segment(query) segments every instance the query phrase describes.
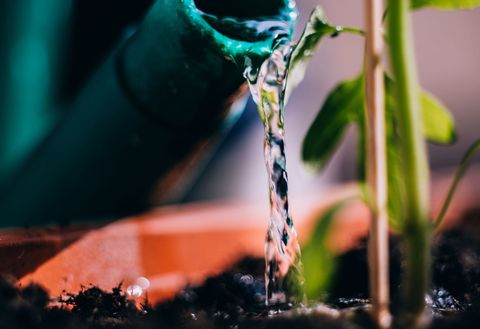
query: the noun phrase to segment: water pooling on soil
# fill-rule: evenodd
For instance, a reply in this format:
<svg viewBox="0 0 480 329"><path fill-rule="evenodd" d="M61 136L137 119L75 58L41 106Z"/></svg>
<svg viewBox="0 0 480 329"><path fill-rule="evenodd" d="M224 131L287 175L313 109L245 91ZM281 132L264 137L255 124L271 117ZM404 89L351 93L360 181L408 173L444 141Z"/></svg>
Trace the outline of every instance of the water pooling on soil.
<svg viewBox="0 0 480 329"><path fill-rule="evenodd" d="M270 220L265 245L265 251L266 271L265 276L267 297L265 301L269 304L301 301L303 294L302 290L303 283L302 266L300 256L300 248L293 222L289 214L288 191L288 179L286 169L286 163L284 139L285 132L284 121L284 98L288 63L293 48L288 41L280 40L269 58L257 69L247 66L245 70L245 76L249 84L253 98L256 103L265 128L264 141L264 156L268 176L270 207Z"/></svg>

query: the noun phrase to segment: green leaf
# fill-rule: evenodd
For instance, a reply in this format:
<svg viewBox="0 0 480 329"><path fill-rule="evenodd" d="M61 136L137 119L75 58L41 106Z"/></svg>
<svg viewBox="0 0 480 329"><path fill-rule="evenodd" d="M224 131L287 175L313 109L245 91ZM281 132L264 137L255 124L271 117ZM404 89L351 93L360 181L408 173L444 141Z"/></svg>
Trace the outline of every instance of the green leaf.
<svg viewBox="0 0 480 329"><path fill-rule="evenodd" d="M434 96L425 90L421 90L420 92L423 127L422 127L424 135L429 142L440 144L452 144L456 139L456 134L454 120L452 115L446 107ZM394 99L394 81L385 74L386 111L387 121L391 121L394 126L394 122L393 113L395 104Z"/></svg>
<svg viewBox="0 0 480 329"><path fill-rule="evenodd" d="M480 139L472 144L467 151L463 157L455 172L453 180L443 204L443 205L437 217L434 222L434 227L438 227L442 222L452 200L459 183L464 176L470 165L471 165L476 154L480 152Z"/></svg>
<svg viewBox="0 0 480 329"><path fill-rule="evenodd" d="M421 91L421 102L423 118L423 131L426 138L431 142L442 144L448 144L453 143L456 139L455 127L453 118L450 112L432 95L425 91Z"/></svg>
<svg viewBox="0 0 480 329"><path fill-rule="evenodd" d="M321 169L327 164L339 142L343 136L349 124L357 122L362 112L364 99L363 94L363 74L354 79L343 82L336 86L332 92L328 96L319 113L308 131L303 143L302 156L304 161L308 164L316 168Z"/></svg>
<svg viewBox="0 0 480 329"><path fill-rule="evenodd" d="M293 51L289 65L289 72L287 80L286 93L285 99L288 100L289 96L293 90L303 79L309 63L315 51L323 37L336 32L336 27L329 24L326 18L323 10L321 6L316 6L311 14L308 22L298 42Z"/></svg>
<svg viewBox="0 0 480 329"><path fill-rule="evenodd" d="M328 237L337 212L342 209L349 200L345 200L335 204L324 213L316 222L316 226L310 240L302 248L302 256L305 282L304 289L306 295L308 299L317 299L326 293L330 285L332 276L335 268L335 257L329 249L327 245Z"/></svg>
<svg viewBox="0 0 480 329"><path fill-rule="evenodd" d="M314 53L325 36L335 37L344 32L354 33L360 35L365 34L362 30L350 27L346 27L338 25L333 25L329 23L321 6L316 6L311 14L308 22L300 38L293 51L289 64L287 82L285 96L285 102L286 104L292 92L300 83L304 78L308 65Z"/></svg>
<svg viewBox="0 0 480 329"><path fill-rule="evenodd" d="M445 10L456 9L472 9L480 5L480 0L411 0L411 5L413 9L416 9L428 7L433 8Z"/></svg>
<svg viewBox="0 0 480 329"><path fill-rule="evenodd" d="M400 181L400 169L402 165L402 160L399 154L398 138L396 134L395 125L394 112L395 100L393 96L393 80L385 74L385 118L386 138L387 150L386 148L387 166L387 175L388 195L387 206L388 210L390 227L397 230L401 227L397 219L402 212L402 200L404 196L402 189L402 185ZM363 182L366 178L366 147L365 143L367 135L365 121L366 110L364 107L362 113L357 122L359 127L358 134L358 148L357 169L359 178ZM369 194L364 192L365 203L370 204Z"/></svg>
<svg viewBox="0 0 480 329"><path fill-rule="evenodd" d="M359 176L362 181L365 175L365 135L364 82L363 73L353 80L342 82L330 93L304 139L302 154L303 159L308 165L321 169L326 165L333 154L347 128L351 124L357 124L359 128L358 137L359 141L358 156L358 164ZM398 218L402 218L402 199L406 197L402 187L400 171L401 166L403 165L399 150L399 140L396 131L394 88L394 81L385 75L385 103L387 150L387 173L389 197L388 204L391 226L396 229L400 228L401 223L398 222ZM441 144L451 143L455 138L455 132L453 118L445 107L429 93L421 90L424 134L429 141Z"/></svg>
<svg viewBox="0 0 480 329"><path fill-rule="evenodd" d="M406 193L402 187L400 167L404 165L399 151L400 143L396 130L396 121L394 115L395 108L394 87L394 81L385 74L385 103L387 150L387 160L388 192L389 196L388 201L388 210L391 227L398 230L401 228L401 224L398 220L403 217L403 201L406 197ZM421 92L421 101L423 121L423 132L428 141L440 144L448 144L453 142L456 136L453 118L449 111L431 94L422 90Z"/></svg>

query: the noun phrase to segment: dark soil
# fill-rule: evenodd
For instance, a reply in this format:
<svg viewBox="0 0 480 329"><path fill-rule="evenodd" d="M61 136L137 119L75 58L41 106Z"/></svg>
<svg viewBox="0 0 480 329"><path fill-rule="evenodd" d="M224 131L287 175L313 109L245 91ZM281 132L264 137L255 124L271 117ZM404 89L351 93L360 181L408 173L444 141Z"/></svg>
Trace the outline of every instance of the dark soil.
<svg viewBox="0 0 480 329"><path fill-rule="evenodd" d="M120 285L108 293L93 286L86 287L77 295L66 294L53 308L47 294L42 288L34 285L21 288L15 287L14 281L7 278L0 279L0 328L26 328L30 329L45 328L137 328L141 329L158 328L180 328L205 329L210 328L253 329L286 328L290 329L329 328L372 328L365 311L368 306L367 266L365 245L340 256L338 271L325 305L315 304L308 308L295 308L290 305L282 305L271 308L264 307L263 259L245 259L233 266L229 271L208 279L201 287L187 287L173 299L152 307L147 302L139 308L128 298ZM433 315L432 329L461 328L479 328L480 322L480 224L480 211L469 213L460 229L453 229L435 239L432 291L428 299ZM393 297L392 310L396 312L402 264L400 245L397 239L392 239L391 248L392 261L391 268L391 282Z"/></svg>

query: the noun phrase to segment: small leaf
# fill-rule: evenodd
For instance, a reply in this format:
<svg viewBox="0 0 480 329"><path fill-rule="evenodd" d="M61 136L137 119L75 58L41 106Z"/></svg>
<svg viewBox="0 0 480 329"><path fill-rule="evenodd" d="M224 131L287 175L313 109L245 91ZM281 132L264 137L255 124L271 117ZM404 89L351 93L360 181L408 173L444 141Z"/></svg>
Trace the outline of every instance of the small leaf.
<svg viewBox="0 0 480 329"><path fill-rule="evenodd" d="M315 51L325 36L335 37L344 32L351 33L364 36L364 32L360 29L352 27L347 27L339 25L333 25L329 23L321 6L316 6L310 15L309 21L306 26L298 42L294 47L288 67L288 74L285 95L285 103L287 103L290 96L293 91L301 82L304 78L309 63Z"/></svg>
<svg viewBox="0 0 480 329"><path fill-rule="evenodd" d="M430 93L424 90L420 90L423 132L426 139L430 142L440 144L450 144L454 142L456 138L456 134L454 120L452 115L446 107L434 96ZM387 75L385 75L386 110L387 120L388 122L388 114L394 111L394 81ZM392 114L391 120L393 120L393 116Z"/></svg>
<svg viewBox="0 0 480 329"><path fill-rule="evenodd" d="M424 8L427 7L445 10L458 9L472 9L480 5L480 0L411 0L411 7L414 9Z"/></svg>
<svg viewBox="0 0 480 329"><path fill-rule="evenodd" d="M311 14L308 22L298 42L293 51L289 66L289 73L287 81L285 101L286 102L294 88L302 81L309 63L316 49L323 37L336 32L336 27L329 24L326 18L323 10L321 6L316 6Z"/></svg>
<svg viewBox="0 0 480 329"><path fill-rule="evenodd" d="M406 193L403 188L401 172L400 169L403 164L403 160L400 154L399 148L400 148L398 136L396 132L396 121L394 115L395 108L394 87L394 81L385 74L385 103L387 149L388 202L388 211L390 219L390 225L395 229L400 229L401 225L398 218L404 218L402 205L405 203L402 200L406 198ZM420 91L421 97L423 133L427 140L434 143L443 144L448 144L453 142L456 136L453 118L449 111L433 96L424 90Z"/></svg>
<svg viewBox="0 0 480 329"><path fill-rule="evenodd" d="M449 144L454 142L456 138L456 135L453 117L449 111L432 95L425 91L421 91L421 102L423 118L423 131L426 138L431 142L443 144Z"/></svg>
<svg viewBox="0 0 480 329"><path fill-rule="evenodd" d="M308 164L314 167L321 169L327 164L339 142L343 136L347 127L351 124L358 121L363 109L363 75L361 75L353 80L345 81L336 86L327 98L320 111L310 128L304 140L302 152L303 160Z"/></svg>
<svg viewBox="0 0 480 329"><path fill-rule="evenodd" d="M337 212L341 210L350 199L339 202L335 204L324 213L316 222L316 226L310 240L302 248L302 258L303 262L305 283L304 290L308 299L317 299L328 291L333 273L335 268L335 257L329 249L327 245L328 237Z"/></svg>

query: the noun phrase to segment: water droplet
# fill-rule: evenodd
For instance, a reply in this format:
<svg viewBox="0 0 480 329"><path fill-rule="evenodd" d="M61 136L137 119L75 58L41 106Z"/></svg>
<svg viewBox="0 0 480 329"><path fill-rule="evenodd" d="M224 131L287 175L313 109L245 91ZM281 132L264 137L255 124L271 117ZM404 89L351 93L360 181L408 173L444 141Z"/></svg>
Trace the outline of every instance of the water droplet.
<svg viewBox="0 0 480 329"><path fill-rule="evenodd" d="M129 286L126 291L128 296L136 298L141 297L142 293L143 293L143 289L138 285L134 284L134 285Z"/></svg>
<svg viewBox="0 0 480 329"><path fill-rule="evenodd" d="M138 279L137 277L136 284L139 286L144 290L148 289L150 286L150 282L147 278L143 277L139 277Z"/></svg>
<svg viewBox="0 0 480 329"><path fill-rule="evenodd" d="M253 276L249 275L243 275L240 279L241 282L246 285L250 285L253 284L254 280Z"/></svg>
<svg viewBox="0 0 480 329"><path fill-rule="evenodd" d="M283 241L284 245L287 245L289 240L289 236L288 233L285 228L284 228L282 236L282 243Z"/></svg>
<svg viewBox="0 0 480 329"><path fill-rule="evenodd" d="M334 32L329 36L332 38L338 37L341 32L343 32L343 26L335 26L335 32Z"/></svg>

